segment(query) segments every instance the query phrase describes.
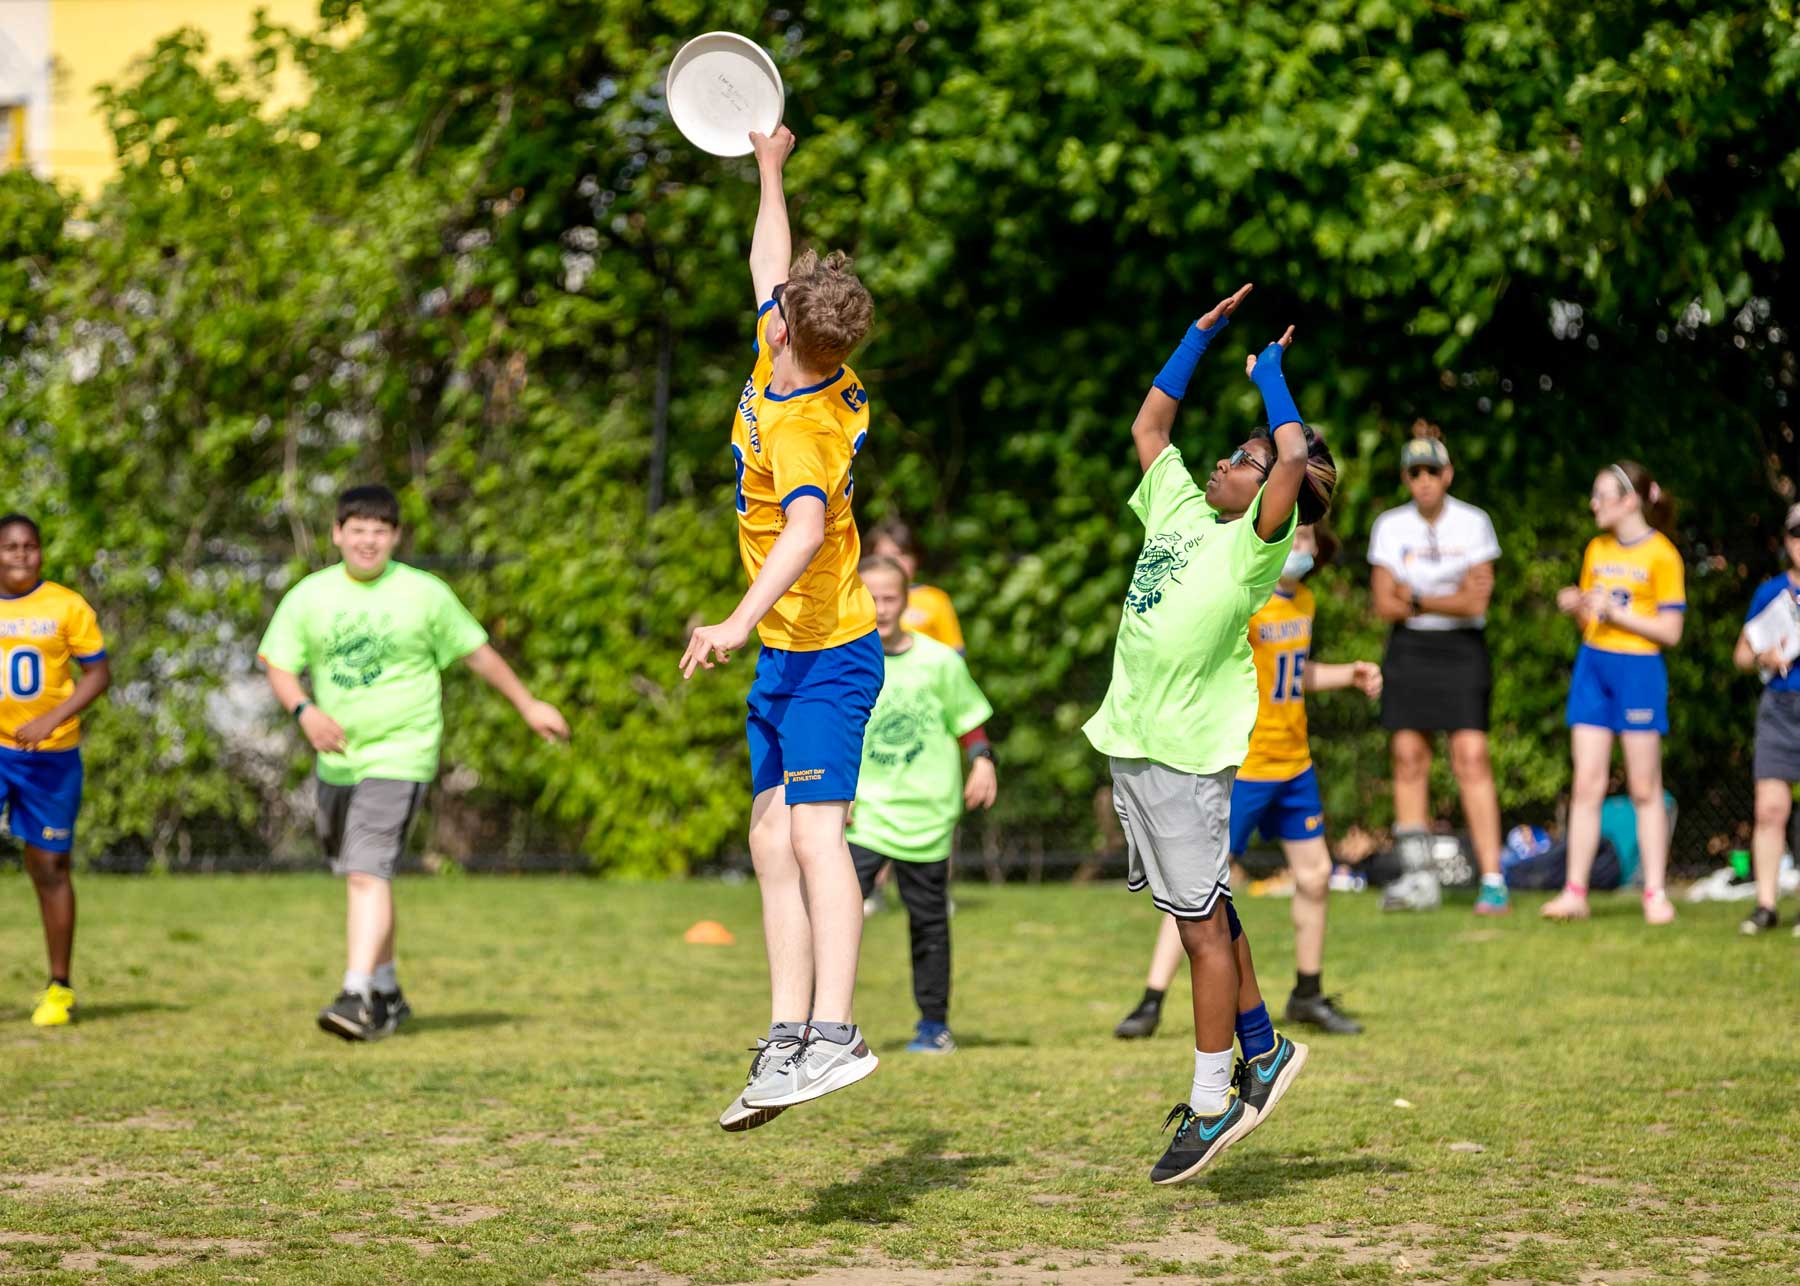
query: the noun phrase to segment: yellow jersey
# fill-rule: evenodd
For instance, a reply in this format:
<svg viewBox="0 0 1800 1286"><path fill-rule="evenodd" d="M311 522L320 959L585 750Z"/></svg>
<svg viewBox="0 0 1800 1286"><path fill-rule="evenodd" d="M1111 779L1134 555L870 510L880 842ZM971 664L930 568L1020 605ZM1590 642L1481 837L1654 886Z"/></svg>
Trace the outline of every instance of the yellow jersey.
<svg viewBox="0 0 1800 1286"><path fill-rule="evenodd" d="M766 334L768 319L776 304L765 301L757 317L756 364L740 398L731 433L740 552L747 575L754 582L785 525L787 504L807 495L824 501L826 509L824 542L807 568L757 626L764 646L797 651L818 651L853 641L875 629L873 600L856 572L861 556L859 535L851 513L853 489L852 461L867 437L869 418L867 394L848 365L821 383L784 394L769 391L773 362Z"/></svg>
<svg viewBox="0 0 1800 1286"><path fill-rule="evenodd" d="M69 662L91 663L105 658L105 645L94 610L79 593L52 582L42 581L31 592L15 597L0 596L0 747L21 750L13 734L27 722L55 708L68 698L76 685ZM71 750L80 743L80 719L72 717L58 726L52 736L34 747L39 751Z"/></svg>
<svg viewBox="0 0 1800 1286"><path fill-rule="evenodd" d="M1316 602L1310 590L1301 584L1290 594L1278 587L1266 604L1249 619L1248 635L1258 683L1259 709L1247 752L1236 776L1244 780L1287 781L1305 771L1311 764L1303 686L1304 671L1310 650Z"/></svg>
<svg viewBox="0 0 1800 1286"><path fill-rule="evenodd" d="M1666 609L1685 610L1685 568L1673 543L1660 532L1652 530L1632 544L1624 544L1609 533L1592 539L1586 549L1579 578L1580 589L1603 588L1610 594L1614 611L1649 618ZM1583 642L1597 650L1630 654L1655 654L1661 650L1656 643L1612 624L1590 619L1583 631Z"/></svg>
<svg viewBox="0 0 1800 1286"><path fill-rule="evenodd" d="M910 588L907 605L902 616L902 624L910 632L927 636L962 653L966 650L960 623L951 601L945 592L935 587L923 585L915 585Z"/></svg>

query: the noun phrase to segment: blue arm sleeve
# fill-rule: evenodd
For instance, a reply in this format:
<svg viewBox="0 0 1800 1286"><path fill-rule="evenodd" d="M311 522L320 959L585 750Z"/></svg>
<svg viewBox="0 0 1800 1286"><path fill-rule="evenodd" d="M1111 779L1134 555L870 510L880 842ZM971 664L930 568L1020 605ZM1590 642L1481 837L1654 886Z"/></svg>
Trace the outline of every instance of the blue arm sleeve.
<svg viewBox="0 0 1800 1286"><path fill-rule="evenodd" d="M1201 329L1197 323L1189 327L1177 349L1173 352L1152 385L1178 401L1184 397L1198 362L1213 337L1229 324L1229 318L1223 316L1211 329Z"/></svg>
<svg viewBox="0 0 1800 1286"><path fill-rule="evenodd" d="M1271 343L1259 356L1251 377L1262 395L1271 431L1285 424L1295 422L1304 423L1285 381L1281 367L1282 349L1279 343Z"/></svg>

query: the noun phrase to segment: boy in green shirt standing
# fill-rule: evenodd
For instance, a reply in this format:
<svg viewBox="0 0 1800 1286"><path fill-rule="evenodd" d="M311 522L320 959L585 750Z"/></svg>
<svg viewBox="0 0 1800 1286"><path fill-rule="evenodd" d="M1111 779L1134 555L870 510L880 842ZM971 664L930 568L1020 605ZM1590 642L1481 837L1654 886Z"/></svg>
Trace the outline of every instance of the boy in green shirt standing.
<svg viewBox="0 0 1800 1286"><path fill-rule="evenodd" d="M1269 1115L1305 1061L1306 1048L1273 1031L1257 988L1248 943L1230 902L1229 808L1234 777L1247 752L1260 701L1247 626L1279 580L1297 526L1325 516L1337 476L1330 453L1302 421L1281 370L1293 328L1245 364L1263 399L1268 423L1217 462L1201 487L1170 440L1173 420L1200 356L1252 288L1246 284L1193 323L1148 392L1131 429L1143 477L1128 503L1146 533L1126 594L1109 688L1101 708L1083 728L1093 747L1109 757L1115 805L1128 845L1128 888L1149 890L1153 904L1174 917L1190 964L1196 1037L1192 1089L1164 1121L1179 1128L1149 1177L1158 1185L1188 1181ZM1233 1068L1234 1035L1244 1056Z"/></svg>
<svg viewBox="0 0 1800 1286"><path fill-rule="evenodd" d="M873 557L862 560L858 572L873 598L886 673L865 734L857 794L847 835L864 898L871 895L879 869L891 858L910 926L914 993L921 1017L909 1052L944 1054L956 1050L947 1022L950 976L948 877L953 831L965 808L990 807L996 796L996 768L982 727L993 712L957 650L903 628L909 588L906 570L893 558ZM962 770L965 753L970 766L966 782Z"/></svg>
<svg viewBox="0 0 1800 1286"><path fill-rule="evenodd" d="M374 485L350 488L339 497L332 537L343 561L300 580L281 600L258 649L274 694L317 752L317 832L335 873L347 877L347 966L340 995L318 1015L320 1029L348 1040L374 1041L392 1033L410 1012L395 975L393 876L413 816L438 767L443 727L440 672L458 659L511 701L530 728L547 740L568 740L568 726L555 706L535 699L487 640L487 633L439 578L391 559L400 537L399 501L391 489ZM301 686L301 672L309 672L312 695Z"/></svg>

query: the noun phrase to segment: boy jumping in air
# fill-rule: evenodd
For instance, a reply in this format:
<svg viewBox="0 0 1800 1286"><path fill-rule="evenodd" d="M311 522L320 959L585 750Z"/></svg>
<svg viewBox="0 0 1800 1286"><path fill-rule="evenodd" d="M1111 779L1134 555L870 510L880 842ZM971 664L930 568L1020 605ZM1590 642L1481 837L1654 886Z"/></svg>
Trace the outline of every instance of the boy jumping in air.
<svg viewBox="0 0 1800 1286"><path fill-rule="evenodd" d="M556 707L536 699L487 641L487 634L444 581L391 558L401 536L399 501L388 487L353 486L339 497L332 538L343 560L303 579L283 596L258 650L275 696L317 752L317 833L334 872L347 880L347 960L341 993L317 1015L320 1029L349 1041L373 1041L391 1034L411 1013L396 977L393 877L412 818L438 768L443 726L440 672L459 659L511 702L529 727L546 740L568 740L569 728ZM301 672L310 673L311 695L300 683Z"/></svg>
<svg viewBox="0 0 1800 1286"><path fill-rule="evenodd" d="M39 529L31 518L14 512L0 518L0 785L13 834L24 842L24 863L37 893L45 934L50 979L30 1015L35 1026L52 1027L70 1023L76 1002L71 970L76 911L70 855L83 784L79 715L109 688L111 677L105 646L93 609L79 593L41 578L42 552ZM71 660L81 669L78 681L70 672Z"/></svg>
<svg viewBox="0 0 1800 1286"><path fill-rule="evenodd" d="M720 1126L734 1132L762 1125L787 1108L856 1083L878 1065L857 1027L852 1009L863 917L862 896L845 837L847 811L856 794L865 725L882 686L883 656L872 600L857 573L861 545L852 515L852 461L869 431L868 395L845 361L871 328L873 302L842 253L793 259L782 172L795 140L785 126L770 136L752 132L762 191L749 260L756 305L755 365L733 415L731 435L740 554L751 585L727 620L695 629L680 664L684 679L745 647L754 629L762 644L747 705L752 801L749 844L761 892L771 987L771 1023L755 1050L744 1089L720 1116Z"/></svg>

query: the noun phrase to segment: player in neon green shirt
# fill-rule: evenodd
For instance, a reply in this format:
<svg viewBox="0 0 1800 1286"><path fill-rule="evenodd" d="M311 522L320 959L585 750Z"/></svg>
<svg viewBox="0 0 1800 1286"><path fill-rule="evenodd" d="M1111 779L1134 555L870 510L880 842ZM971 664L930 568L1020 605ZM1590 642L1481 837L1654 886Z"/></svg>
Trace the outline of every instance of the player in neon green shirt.
<svg viewBox="0 0 1800 1286"><path fill-rule="evenodd" d="M909 1052L951 1053L956 1047L947 1022L950 976L948 879L953 831L965 808L990 807L996 795L996 773L983 726L993 712L957 650L903 627L909 588L906 570L891 558L873 557L862 560L858 572L873 597L886 674L864 737L858 789L847 837L865 898L885 861L893 860L900 895L909 915L915 1000L922 1014ZM970 767L966 781L963 772L965 753Z"/></svg>
<svg viewBox="0 0 1800 1286"><path fill-rule="evenodd" d="M353 487L340 496L332 535L343 561L305 578L283 596L258 650L275 696L317 752L317 832L336 873L347 876L347 965L342 992L318 1017L321 1029L348 1040L376 1040L391 1033L410 1012L395 975L394 908L391 882L413 815L437 771L443 726L440 672L458 659L510 700L531 729L547 740L567 740L569 727L554 706L535 699L487 640L487 633L439 578L391 559L401 534L398 500L386 486ZM311 696L300 683L303 670L311 677Z"/></svg>
<svg viewBox="0 0 1800 1286"><path fill-rule="evenodd" d="M1247 284L1197 320L1154 382L1131 428L1143 476L1128 505L1144 525L1145 539L1125 598L1108 695L1084 730L1095 748L1109 757L1115 806L1129 847L1129 888L1150 890L1153 903L1176 918L1190 963L1196 1035L1192 1090L1164 1122L1180 1124L1150 1178L1161 1185L1189 1180L1270 1113L1305 1061L1306 1048L1273 1031L1256 985L1247 942L1231 905L1229 882L1229 808L1232 784L1256 720L1259 690L1246 627L1279 580L1298 522L1316 522L1327 511L1337 475L1330 453L1303 423L1280 368L1294 329L1246 361L1246 372L1263 396L1269 425L1219 460L1201 489L1171 442L1172 422L1199 358L1252 288ZM1233 1034L1242 1044L1243 1060L1233 1069Z"/></svg>

